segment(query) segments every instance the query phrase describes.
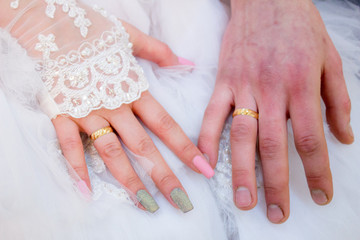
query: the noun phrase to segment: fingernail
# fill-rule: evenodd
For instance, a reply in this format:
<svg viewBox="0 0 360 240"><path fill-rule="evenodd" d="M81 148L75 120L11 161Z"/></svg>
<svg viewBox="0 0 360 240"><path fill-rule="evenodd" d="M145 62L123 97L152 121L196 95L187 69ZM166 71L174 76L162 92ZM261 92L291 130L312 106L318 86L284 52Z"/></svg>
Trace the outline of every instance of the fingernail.
<svg viewBox="0 0 360 240"><path fill-rule="evenodd" d="M235 199L237 207L244 208L242 207L247 207L251 204L252 200L252 199L249 189L245 187L240 187L236 190Z"/></svg>
<svg viewBox="0 0 360 240"><path fill-rule="evenodd" d="M152 213L156 212L159 208L158 204L156 202L153 198L147 191L143 190L139 190L136 195L140 203L145 209L151 213Z"/></svg>
<svg viewBox="0 0 360 240"><path fill-rule="evenodd" d="M354 138L354 135L353 130L349 122L348 129L348 133L350 137L351 135L351 138Z"/></svg>
<svg viewBox="0 0 360 240"><path fill-rule="evenodd" d="M178 57L178 60L181 65L195 66L195 64L191 61L181 57Z"/></svg>
<svg viewBox="0 0 360 240"><path fill-rule="evenodd" d="M186 194L179 188L174 188L176 189L173 189L170 195L174 203L179 207L181 211L185 213L190 211L194 208L191 202Z"/></svg>
<svg viewBox="0 0 360 240"><path fill-rule="evenodd" d="M329 201L327 196L326 195L323 191L319 189L314 189L316 190L311 190L311 194L314 201L316 203L320 205L324 205L328 203L328 201Z"/></svg>
<svg viewBox="0 0 360 240"><path fill-rule="evenodd" d="M267 210L267 214L270 221L274 223L280 223L283 218L284 218L284 214L282 210L278 205L272 204L268 206Z"/></svg>
<svg viewBox="0 0 360 240"><path fill-rule="evenodd" d="M214 171L208 162L204 158L200 156L195 156L193 160L193 163L198 170L206 177L209 179L214 176L215 172Z"/></svg>
<svg viewBox="0 0 360 240"><path fill-rule="evenodd" d="M91 198L91 193L87 186L86 182L82 180L81 180L77 182L77 187L79 190L87 200L90 200Z"/></svg>

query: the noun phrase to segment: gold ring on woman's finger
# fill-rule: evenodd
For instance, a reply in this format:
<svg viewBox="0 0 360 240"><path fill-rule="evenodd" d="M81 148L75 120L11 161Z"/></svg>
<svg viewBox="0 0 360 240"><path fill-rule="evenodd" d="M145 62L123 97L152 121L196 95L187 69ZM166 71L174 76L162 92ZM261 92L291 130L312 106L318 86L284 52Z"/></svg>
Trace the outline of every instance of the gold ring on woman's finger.
<svg viewBox="0 0 360 240"><path fill-rule="evenodd" d="M94 132L90 135L91 140L95 141L96 139L100 138L100 137L110 133L113 132L113 128L111 126L107 126L107 127L102 128Z"/></svg>

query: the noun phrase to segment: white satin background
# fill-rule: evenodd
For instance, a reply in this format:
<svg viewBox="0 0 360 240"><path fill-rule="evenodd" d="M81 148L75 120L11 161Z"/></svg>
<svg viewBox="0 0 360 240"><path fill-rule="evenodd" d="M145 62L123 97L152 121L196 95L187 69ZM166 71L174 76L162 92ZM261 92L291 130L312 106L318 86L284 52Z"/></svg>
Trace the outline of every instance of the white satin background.
<svg viewBox="0 0 360 240"><path fill-rule="evenodd" d="M360 239L360 216L359 163L360 147L357 140L352 146L341 145L330 133L325 122L325 128L334 182L334 200L329 206L321 207L313 203L308 192L302 166L293 143L291 130L289 136L291 215L288 221L281 225L274 225L267 221L263 189L259 188L259 203L253 210L244 212L236 209L231 201L217 201L213 194L222 194L221 189L212 189L205 178L191 171L180 161L151 133L152 138L166 160L185 187L195 208L191 212L184 214L173 208L155 188L149 187L161 208L156 214L148 214L129 204L104 193L97 201L87 202L76 193L64 167L64 160L56 149L56 136L50 120L38 110L34 94L38 88L33 64L24 51L5 33L0 31L0 106L1 110L0 129L0 239L162 239L212 239L216 240L227 239ZM150 91L183 128L190 138L196 142L200 130L203 114L212 92L216 76L216 70L222 35L228 20L228 9L215 0L105 0L100 2L96 0L85 0L90 4L102 5L112 13L165 42L179 55L195 62L196 68L191 71L184 69L160 69L146 61L140 60L150 84ZM355 138L360 135L360 8L341 1L316 1L331 36L343 59L344 71L353 106L352 119ZM232 210L232 218L224 221L220 209ZM227 228L232 222L236 228Z"/></svg>

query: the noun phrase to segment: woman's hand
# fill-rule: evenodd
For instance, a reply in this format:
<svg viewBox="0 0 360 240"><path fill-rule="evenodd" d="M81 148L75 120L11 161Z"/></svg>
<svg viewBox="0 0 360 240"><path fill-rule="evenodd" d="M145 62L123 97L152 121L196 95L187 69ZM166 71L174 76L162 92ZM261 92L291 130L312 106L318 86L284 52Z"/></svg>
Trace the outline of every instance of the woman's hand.
<svg viewBox="0 0 360 240"><path fill-rule="evenodd" d="M179 208L184 212L190 211L193 207L186 195L184 188L167 164L139 121L137 117L169 147L184 163L198 173L198 167L208 177L213 176L213 171L199 150L185 134L177 123L153 97L149 92L144 92L140 99L130 104L124 104L119 108L115 110L100 109L81 119L59 116L53 120L62 150L64 155L81 179L90 187L90 182L79 132L84 132L89 135L102 128L110 126L115 130L123 142L133 153L145 157L154 164L151 172L151 176L156 185L170 203ZM132 192L136 194L143 206L150 212L155 212L158 208L157 204L148 193L144 185L136 174L115 133L109 133L94 140L94 146L110 171L117 180ZM130 40L133 44L134 55L150 60L161 66L179 65L179 58L172 52L168 46L161 42L144 34L131 25L123 23L130 36Z"/></svg>
<svg viewBox="0 0 360 240"><path fill-rule="evenodd" d="M122 38L127 38L118 24L101 9L96 10L76 1L68 5L62 2L53 2L24 0L19 2L19 5L10 7L9 2L2 2L0 10L0 26L7 28L10 32L27 51L29 55L41 61L38 67L41 71L43 81L48 91L42 102L42 106L46 106L44 110L53 117L60 104L66 105L76 105L85 97L91 103L88 97L104 94L99 92L103 85L107 85L109 92L113 86L113 82L87 81L87 76L93 77L91 68L95 68L103 74L100 78L105 78L111 74L111 81L115 80L113 76L125 77L133 78L134 82L139 81L137 72L125 72L122 68L122 64L134 71L135 66L131 59L122 59L128 57L130 44ZM102 109L94 111L82 118L75 118L65 115L58 115L53 121L64 156L82 180L78 184L80 189L86 185L91 188L82 144L79 132L83 132L89 135L105 127L111 126L117 133L125 145L135 154L144 157L152 162L151 176L157 186L170 203L179 208L184 212L190 211L193 207L180 182L169 167L139 121L138 118L170 148L184 163L195 171L204 173L207 177L211 177L214 172L200 151L185 134L179 126L149 92L143 92L139 100L112 110ZM151 212L156 212L158 206L136 174L116 134L112 132L95 139L94 145L106 165L116 179L137 196L142 206ZM170 66L182 64L192 63L176 56L166 44L148 36L129 24L121 22L129 34L134 55L154 62L161 66ZM104 57L98 52L112 54L107 51L114 46L120 48L116 56L121 61L109 64L103 64ZM92 95L86 89L92 87L99 90ZM106 72L109 66L118 68L113 72ZM96 62L96 66L87 66L91 60ZM84 96L76 96L84 89ZM116 34L112 31L114 27L118 29ZM91 58L98 53L97 59ZM61 109L67 111L71 109Z"/></svg>
<svg viewBox="0 0 360 240"><path fill-rule="evenodd" d="M206 111L202 129L199 139L199 148L205 153L209 155L212 166L216 165L219 139L224 122L232 108L247 108L259 112L259 121L249 116L236 116L233 120L231 132L234 201L238 208L245 210L253 208L257 202L257 192L255 174L255 148L258 134L259 138L260 157L262 161L268 217L274 223L285 222L289 215L289 178L287 146L287 119L291 118L297 150L301 157L312 197L317 204L323 205L330 202L333 195L332 180L321 112L321 95L325 103L327 119L331 130L342 143L351 144L354 138L350 125L350 101L343 76L341 59L328 34L316 8L310 0L277 0L273 1L261 0L232 0L232 16L224 36L215 90Z"/></svg>

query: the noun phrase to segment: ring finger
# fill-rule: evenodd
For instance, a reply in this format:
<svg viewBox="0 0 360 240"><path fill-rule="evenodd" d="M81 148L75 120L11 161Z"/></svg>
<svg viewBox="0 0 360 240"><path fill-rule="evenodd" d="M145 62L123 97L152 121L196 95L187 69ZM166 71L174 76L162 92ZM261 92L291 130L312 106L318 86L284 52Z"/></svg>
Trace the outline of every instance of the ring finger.
<svg viewBox="0 0 360 240"><path fill-rule="evenodd" d="M230 139L232 154L232 171L233 177L234 201L237 207L243 210L247 210L252 208L256 205L257 201L255 166L255 157L257 133L257 120L254 116L250 116L252 112L256 110L256 103L252 96L246 94L239 94L236 96L241 96L241 99L236 99L236 109L233 116ZM246 110L242 107L248 107Z"/></svg>
<svg viewBox="0 0 360 240"><path fill-rule="evenodd" d="M111 132L100 136L94 140L94 145L98 152L100 156L114 177L122 184L132 193L136 193L137 198L145 209L152 213L158 210L159 208L157 204L146 190L144 185L139 178L133 168L115 133ZM106 120L99 116L95 115L90 115L90 116L81 120L80 123L83 129L89 136L99 130L109 126L109 124ZM143 199L147 199L147 202L144 203Z"/></svg>
<svg viewBox="0 0 360 240"><path fill-rule="evenodd" d="M145 169L153 179L156 185L162 193L174 207L180 208L183 212L187 212L193 209L193 207L182 185L165 161L151 139L137 119L134 115L129 107L121 107L115 114L111 113L107 116L109 121L115 128L127 147L133 152L149 161L149 162L144 165L150 169Z"/></svg>

